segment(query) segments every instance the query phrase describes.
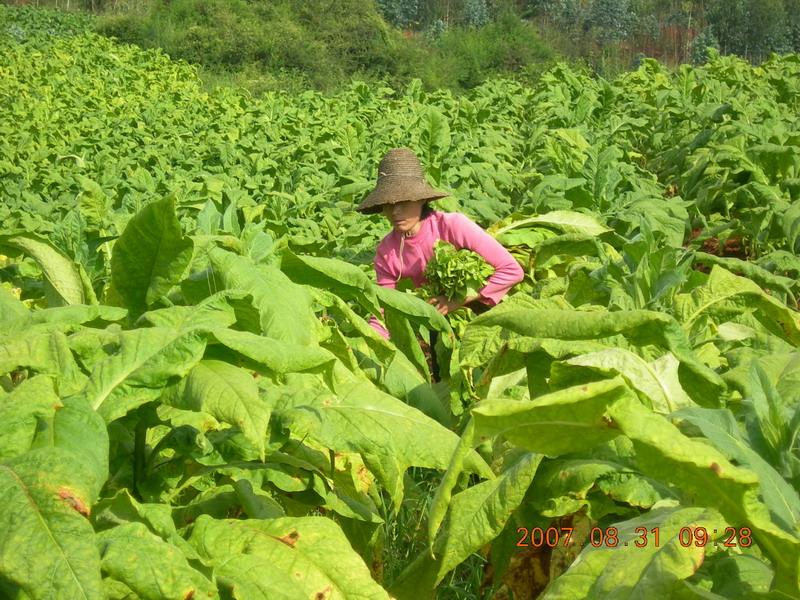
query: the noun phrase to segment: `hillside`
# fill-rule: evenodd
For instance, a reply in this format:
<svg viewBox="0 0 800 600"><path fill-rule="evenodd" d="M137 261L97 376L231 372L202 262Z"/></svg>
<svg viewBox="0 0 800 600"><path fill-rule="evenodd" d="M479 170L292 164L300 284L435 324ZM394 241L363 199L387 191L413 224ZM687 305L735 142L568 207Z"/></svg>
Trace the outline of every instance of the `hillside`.
<svg viewBox="0 0 800 600"><path fill-rule="evenodd" d="M436 37L393 27L385 21L372 0L312 0L300 3L287 0L266 3L243 0L155 0L140 10L105 16L98 20L97 29L100 33L147 48L158 46L172 56L201 66L203 78L211 82L231 82L258 92L269 89L313 89L332 91L345 86L352 78L403 87L413 78L420 78L427 89L448 88L458 91L474 87L490 76L505 74L529 79L539 73L551 60L552 52L540 41L536 30L511 12L499 14L497 20L479 29L452 30Z"/></svg>

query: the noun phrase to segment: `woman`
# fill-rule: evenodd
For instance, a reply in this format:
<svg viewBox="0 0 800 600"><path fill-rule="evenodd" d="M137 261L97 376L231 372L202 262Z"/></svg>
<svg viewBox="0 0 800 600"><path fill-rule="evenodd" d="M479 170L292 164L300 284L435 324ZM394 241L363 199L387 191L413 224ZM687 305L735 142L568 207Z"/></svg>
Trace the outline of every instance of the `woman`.
<svg viewBox="0 0 800 600"><path fill-rule="evenodd" d="M427 184L420 162L412 150L405 148L394 148L386 154L380 164L376 187L356 209L367 214L382 212L394 228L378 245L374 265L379 286L394 288L401 278L410 278L416 287L423 285L425 268L433 253L435 241L442 239L459 249L466 248L482 256L495 270L477 296L459 302L442 296L429 300L441 314L446 314L471 303L486 307L495 305L503 298L512 286L523 279L524 274L520 266L503 246L467 217L459 213L445 213L433 210L426 203L447 196ZM390 335L380 322L373 316L369 323L387 339Z"/></svg>

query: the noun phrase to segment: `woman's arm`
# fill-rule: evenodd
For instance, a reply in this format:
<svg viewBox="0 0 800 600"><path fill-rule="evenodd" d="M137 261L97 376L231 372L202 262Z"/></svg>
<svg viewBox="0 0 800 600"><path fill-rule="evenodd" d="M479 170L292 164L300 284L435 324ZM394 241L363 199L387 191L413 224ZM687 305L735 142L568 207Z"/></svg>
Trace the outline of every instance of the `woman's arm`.
<svg viewBox="0 0 800 600"><path fill-rule="evenodd" d="M457 213L450 213L447 217L447 226L442 233L448 236L444 239L459 249L465 248L475 252L483 257L486 262L494 267L495 271L489 278L486 286L479 291L480 299L488 304L495 305L503 298L512 286L524 279L524 272L512 255L496 240L479 226L463 214Z"/></svg>
<svg viewBox="0 0 800 600"><path fill-rule="evenodd" d="M396 281L389 272L388 266L378 252L374 262L374 267L376 274L376 280L379 286L396 289ZM390 338L389 332L376 316L372 315L368 321L369 325L379 333L386 339ZM381 313L383 317L383 311L381 308Z"/></svg>

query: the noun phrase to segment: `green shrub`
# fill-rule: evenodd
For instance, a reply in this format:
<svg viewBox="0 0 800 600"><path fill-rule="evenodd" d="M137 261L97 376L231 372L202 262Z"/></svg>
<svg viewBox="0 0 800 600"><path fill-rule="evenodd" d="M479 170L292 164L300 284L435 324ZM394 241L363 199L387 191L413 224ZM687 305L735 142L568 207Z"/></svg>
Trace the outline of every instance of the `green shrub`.
<svg viewBox="0 0 800 600"><path fill-rule="evenodd" d="M513 75L523 75L528 72L533 65L549 62L553 57L553 53L541 40L533 27L512 13L507 12L500 15L496 20L481 28L452 28L443 33L436 42L440 57L437 67L446 69L455 81L456 86L467 89L477 86L491 76L496 74Z"/></svg>
<svg viewBox="0 0 800 600"><path fill-rule="evenodd" d="M395 63L389 52L391 32L369 0L338 0L334 3L324 0L253 2L245 0L155 0L147 13L139 15L131 14L104 16L97 27L100 33L145 47L161 47L170 55L205 67L207 72L222 72L239 69L255 64L272 71L291 70L301 72L314 87L324 89L340 85L351 72L368 69L387 74Z"/></svg>

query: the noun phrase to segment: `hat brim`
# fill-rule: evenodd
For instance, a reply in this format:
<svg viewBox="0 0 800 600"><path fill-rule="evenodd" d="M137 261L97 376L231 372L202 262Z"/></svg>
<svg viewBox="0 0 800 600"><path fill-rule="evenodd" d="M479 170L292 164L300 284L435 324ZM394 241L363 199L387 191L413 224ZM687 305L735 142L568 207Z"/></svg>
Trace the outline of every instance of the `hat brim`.
<svg viewBox="0 0 800 600"><path fill-rule="evenodd" d="M382 211L382 207L386 205L409 201L431 201L449 196L450 194L435 189L423 181L416 180L404 181L391 181L392 178L386 177L380 180L373 191L363 200L356 210L364 214L374 214Z"/></svg>

